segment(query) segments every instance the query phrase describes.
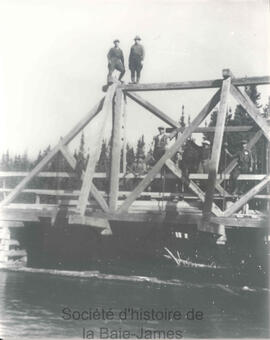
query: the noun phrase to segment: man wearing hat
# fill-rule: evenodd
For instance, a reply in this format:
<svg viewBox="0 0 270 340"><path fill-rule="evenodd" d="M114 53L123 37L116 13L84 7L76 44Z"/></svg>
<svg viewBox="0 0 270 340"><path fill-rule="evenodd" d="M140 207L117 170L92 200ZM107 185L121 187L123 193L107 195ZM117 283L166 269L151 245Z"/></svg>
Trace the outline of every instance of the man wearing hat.
<svg viewBox="0 0 270 340"><path fill-rule="evenodd" d="M114 47L112 47L109 51L107 55L108 61L108 66L109 72L107 78L108 85L109 84L113 83L112 78L112 74L114 70L118 70L120 72L119 79L120 82L122 78L125 73L124 60L123 52L122 51L119 46L120 41L118 40L120 39L116 39L113 43L114 43Z"/></svg>
<svg viewBox="0 0 270 340"><path fill-rule="evenodd" d="M129 68L131 72L131 82L134 83L139 83L140 79L141 70L142 70L145 53L144 48L140 43L141 39L138 35L134 38L135 42L130 49L129 62ZM136 79L135 81L135 77L136 75Z"/></svg>
<svg viewBox="0 0 270 340"><path fill-rule="evenodd" d="M159 134L154 137L153 140L152 144L154 149L153 152L153 156L156 161L158 161L164 154L168 145L168 137L165 133L165 127L161 126L158 127L159 133Z"/></svg>
<svg viewBox="0 0 270 340"><path fill-rule="evenodd" d="M230 154L231 157L237 159L237 165L231 173L230 178L230 180L231 192L238 195L243 194L246 188L246 181L237 181L238 176L241 174L245 174L252 173L253 169L253 159L251 151L248 149L247 140L242 140L241 143L241 150L236 153L237 154L232 155Z"/></svg>
<svg viewBox="0 0 270 340"><path fill-rule="evenodd" d="M199 172L206 173L208 173L209 167L209 162L211 155L210 141L208 140L204 140L202 143L202 147L200 147L200 159L199 168Z"/></svg>

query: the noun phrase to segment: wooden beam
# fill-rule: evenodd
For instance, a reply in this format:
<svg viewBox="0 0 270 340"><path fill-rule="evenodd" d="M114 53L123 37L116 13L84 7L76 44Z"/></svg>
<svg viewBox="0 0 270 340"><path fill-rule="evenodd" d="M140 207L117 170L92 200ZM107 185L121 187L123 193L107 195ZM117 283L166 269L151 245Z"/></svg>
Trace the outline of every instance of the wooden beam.
<svg viewBox="0 0 270 340"><path fill-rule="evenodd" d="M94 106L95 107L84 116L70 131L65 137L63 137L62 142L65 146L66 145L75 138L86 125L88 125L91 120L102 110L105 98L104 97Z"/></svg>
<svg viewBox="0 0 270 340"><path fill-rule="evenodd" d="M191 180L190 179L189 187L199 198L203 203L205 200L205 195L203 191ZM166 166L179 178L181 179L182 177L182 173L180 169L176 167L176 166L172 160L170 159L169 158L166 162ZM219 208L215 203L213 203L212 208L212 212L217 216L223 215L222 214L222 212Z"/></svg>
<svg viewBox="0 0 270 340"><path fill-rule="evenodd" d="M75 214L71 214L69 217L68 222L70 224L79 224L91 226L97 228L106 229L110 228L110 226L108 220L108 219L100 217L84 216L79 215Z"/></svg>
<svg viewBox="0 0 270 340"><path fill-rule="evenodd" d="M253 129L255 127L251 126L226 126L224 130L224 133L245 132L247 132ZM215 126L207 127L199 127L193 132L196 133L214 133L216 128ZM166 131L170 133L169 137L172 138L179 132L183 132L185 128L186 127L180 127L175 129L171 128L167 128Z"/></svg>
<svg viewBox="0 0 270 340"><path fill-rule="evenodd" d="M115 92L118 85L119 84L115 83L110 86L107 92L101 114L102 116L99 128L99 131L97 131L97 136L95 148L93 154L90 156L85 173L79 198L77 207L81 215L84 215L91 187L92 187L92 181L94 176L96 164L100 156L101 149L102 143L102 139L104 135L106 123L112 110L112 103Z"/></svg>
<svg viewBox="0 0 270 340"><path fill-rule="evenodd" d="M121 115L123 92L121 89L116 89L115 100L113 112L112 137L111 160L110 182L109 201L109 207L111 211L116 211L116 205L118 196L119 186L120 163L121 157Z"/></svg>
<svg viewBox="0 0 270 340"><path fill-rule="evenodd" d="M0 206L3 206L13 201L20 193L31 180L39 173L54 156L58 153L60 149L63 144L65 145L71 141L81 130L87 124L99 113L102 108L104 99L103 99L74 127L64 138L61 139L61 140L28 174L14 189L5 199L0 202Z"/></svg>
<svg viewBox="0 0 270 340"><path fill-rule="evenodd" d="M270 176L266 176L263 180L251 189L232 205L225 211L224 211L223 215L224 217L228 217L235 213L236 212L245 204L251 199L259 192L268 184L270 180Z"/></svg>
<svg viewBox="0 0 270 340"><path fill-rule="evenodd" d="M66 172L40 172L36 177L53 178L74 178L78 176L74 173ZM262 180L266 174L240 174L236 180L255 181ZM199 180L207 180L209 175L202 173L190 173L189 176L190 179ZM146 177L146 175L136 176L132 173L125 174L120 172L119 178L134 179L134 178L139 179ZM217 174L217 181L221 182L225 180L229 180L231 176L227 173L226 175L222 174ZM99 172L94 174L94 178L102 179L107 178L107 174L103 172ZM5 176L1 176L8 178L18 177L22 177L28 174L28 172L25 172L24 175L18 174L20 175L16 176L16 172L13 172L10 176L10 172ZM15 188L0 188L0 192L10 192ZM166 174L166 178L171 179L175 177L171 174ZM157 179L160 179L162 175L158 174L154 177ZM222 194L224 189L222 189ZM25 192L25 189L22 191Z"/></svg>
<svg viewBox="0 0 270 340"><path fill-rule="evenodd" d="M121 86L124 91L150 91L173 90L181 90L194 89L217 88L221 88L223 79L216 79L214 80L190 81L179 82L159 83L137 84L124 84ZM260 85L270 84L270 76L265 76L261 77L254 77L234 78L231 83L237 86Z"/></svg>
<svg viewBox="0 0 270 340"><path fill-rule="evenodd" d="M149 102L138 95L139 94L131 93L127 92L126 95L140 105L149 111L162 120L169 125L176 128L180 127L180 125L178 122L171 118Z"/></svg>
<svg viewBox="0 0 270 340"><path fill-rule="evenodd" d="M93 182L90 190L93 196L100 206L104 211L108 211L108 206L105 200L102 195L98 190L94 184ZM61 151L62 153L65 158L70 165L73 170L75 170L76 166L76 160L73 155L72 156L67 147L68 146L63 145L62 144ZM83 170L83 172L81 178L83 180L85 174Z"/></svg>
<svg viewBox="0 0 270 340"><path fill-rule="evenodd" d="M41 172L37 174L37 177L61 177L65 178L75 176L75 174L66 172ZM29 173L30 172L22 171L1 171L0 174L0 178L19 177L24 177L28 175Z"/></svg>
<svg viewBox="0 0 270 340"><path fill-rule="evenodd" d="M200 124L212 110L218 102L220 98L220 90L215 93L215 94L202 110L196 117L192 122L177 139L177 140L165 153L161 158L149 172L147 175L139 184L127 198L122 205L118 210L118 213L120 213L128 210L129 207L133 202L140 194L151 182L155 177L155 176L161 169L164 164L165 164L166 160L171 158L179 149L183 145L185 141Z"/></svg>
<svg viewBox="0 0 270 340"><path fill-rule="evenodd" d="M254 120L259 127L260 127L268 141L270 141L270 127L266 119L262 117L261 113L249 97L246 92L241 92L237 87L233 86L231 88L231 92L234 97L241 105Z"/></svg>
<svg viewBox="0 0 270 340"><path fill-rule="evenodd" d="M122 165L123 173L126 173L127 166L127 162L126 158L127 150L126 151L127 143L126 133L127 127L127 113L126 109L127 105L126 95L124 95L124 99L123 106L124 104L123 111L123 120L122 118L123 123L122 127L123 131L123 143L122 148L123 156Z"/></svg>
<svg viewBox="0 0 270 340"><path fill-rule="evenodd" d="M0 220L0 228L4 228L9 227L7 228L14 227L24 227L24 223L19 221L4 221Z"/></svg>
<svg viewBox="0 0 270 340"><path fill-rule="evenodd" d="M215 188L216 180L219 164L222 144L225 125L229 94L230 93L231 77L229 76L223 80L221 92L220 104L217 117L216 129L214 137L213 145L211 154L211 158L209 162L208 183L205 197L205 201L203 207L203 215L202 222L199 226L199 231L215 232L210 224L210 216L212 209L213 199Z"/></svg>
<svg viewBox="0 0 270 340"><path fill-rule="evenodd" d="M62 154L73 170L76 168L76 162L77 164L75 157L72 155L71 154L68 148L69 147L65 145L61 145L60 150Z"/></svg>

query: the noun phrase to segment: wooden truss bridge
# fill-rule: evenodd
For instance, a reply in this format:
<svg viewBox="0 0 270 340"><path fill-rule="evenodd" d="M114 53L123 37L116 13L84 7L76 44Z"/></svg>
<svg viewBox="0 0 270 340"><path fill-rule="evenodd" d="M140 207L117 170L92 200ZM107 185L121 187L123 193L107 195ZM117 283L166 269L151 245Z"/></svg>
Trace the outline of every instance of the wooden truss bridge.
<svg viewBox="0 0 270 340"><path fill-rule="evenodd" d="M0 176L2 180L12 176L20 177L21 181L13 188L2 187L3 198L0 204L0 226L21 226L24 222L39 221L42 217L50 218L53 225L59 213L64 210L69 224L90 226L101 229L103 234L109 234L111 221L168 223L183 224L196 224L200 231L219 233L227 227L250 227L255 228L267 226L267 212L261 212L251 216L238 212L252 199L269 199L267 195L259 194L270 182L270 174L241 174L237 180L248 180L256 183L250 190L233 201L222 185L237 164L237 160L231 161L222 173L218 173L224 131L247 131L250 127L226 127L225 122L229 96L232 95L236 100L256 122L258 129L248 143L248 148L251 149L263 135L270 143L270 122L261 113L245 92L240 89L246 86L270 84L270 76L236 78L226 68L221 79L211 80L145 84L122 84L116 81L108 89L104 97L59 142L29 173L1 172ZM132 178L132 174L126 175L120 171L121 149L125 150L125 143L122 139L122 130L125 125L127 112L126 107L126 98L131 99L173 128L170 137L176 139L146 175L140 176L139 181L133 190L123 192L119 188L119 182L124 176ZM192 198L184 197L184 201L178 202L168 200L160 207L160 194L146 190L153 181L161 177L160 172L163 167L170 169L170 175L182 179L182 172L175 165L172 158L189 137L196 132L206 132L214 129L214 137L208 174L190 174L189 190L194 194ZM81 190L28 189L28 184L36 177L63 177L76 178L76 172L64 172L60 173L44 172L44 168L60 152L74 171L76 166L76 160L69 150L68 145L98 114L100 118L100 124L96 131L95 149L91 153L91 158L81 176ZM215 93L195 117L188 127L182 128L180 124L139 95L139 92L151 91L190 90L216 88ZM107 192L99 190L93 180L107 175L94 172L99 159L105 130L105 122L111 118L113 122L109 187ZM199 126L217 105L219 105L216 128L203 128ZM18 197L23 193L31 193L36 195L36 201L30 204L18 202ZM62 197L56 204L44 204L40 198L44 195ZM223 196L230 203L222 207L217 201ZM201 180L208 181L204 192L197 183ZM189 199L200 201L200 205L194 206L188 204ZM163 197L170 196L172 193L164 193ZM123 161L125 170L125 151ZM149 196L147 200L143 199L145 195Z"/></svg>

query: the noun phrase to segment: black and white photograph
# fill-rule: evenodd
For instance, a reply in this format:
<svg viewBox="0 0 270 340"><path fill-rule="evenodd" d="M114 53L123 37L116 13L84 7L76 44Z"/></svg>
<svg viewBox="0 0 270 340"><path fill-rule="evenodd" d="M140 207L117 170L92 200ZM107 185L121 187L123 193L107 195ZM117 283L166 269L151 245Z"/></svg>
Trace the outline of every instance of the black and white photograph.
<svg viewBox="0 0 270 340"><path fill-rule="evenodd" d="M39 340L122 339L270 339L269 301L270 209L270 0L0 0L0 340L35 339Z"/></svg>

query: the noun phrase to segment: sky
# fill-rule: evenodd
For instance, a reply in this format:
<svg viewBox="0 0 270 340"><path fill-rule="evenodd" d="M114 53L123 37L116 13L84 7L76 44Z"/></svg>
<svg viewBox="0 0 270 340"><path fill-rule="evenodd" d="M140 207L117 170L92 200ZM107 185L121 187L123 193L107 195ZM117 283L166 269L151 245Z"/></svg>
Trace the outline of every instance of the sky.
<svg viewBox="0 0 270 340"><path fill-rule="evenodd" d="M11 154L27 152L30 157L35 157L40 149L44 149L49 145L54 146L104 95L100 87L106 83L107 67L106 55L115 38L119 38L126 60L135 35L140 35L146 51L145 61L141 79L141 83L213 79L222 78L222 69L230 68L235 77L270 75L270 35L269 0L150 0L146 1L110 0L0 0L0 154L8 149ZM172 117L178 120L181 112L181 105L185 106L186 115L195 116L214 92L213 90L194 90L148 93L140 94ZM128 119L128 138L133 144L141 134L145 134L147 143L150 143L160 121L135 103L128 101L127 107ZM90 150L94 144L98 123L98 117L85 132L87 146ZM262 97L261 103L266 105L270 91L269 86L259 87ZM130 73L128 68L124 80L130 82ZM71 146L73 150L77 145L76 140ZM107 133L110 126L108 121ZM235 102L231 100L232 107Z"/></svg>

